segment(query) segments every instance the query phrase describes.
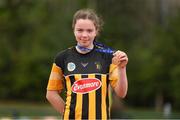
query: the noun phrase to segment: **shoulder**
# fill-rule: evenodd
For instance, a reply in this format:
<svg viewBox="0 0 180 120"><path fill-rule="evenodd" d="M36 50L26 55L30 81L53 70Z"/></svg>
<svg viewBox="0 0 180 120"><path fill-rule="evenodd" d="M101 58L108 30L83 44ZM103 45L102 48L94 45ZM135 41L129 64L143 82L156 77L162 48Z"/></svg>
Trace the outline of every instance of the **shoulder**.
<svg viewBox="0 0 180 120"><path fill-rule="evenodd" d="M74 47L70 47L70 48L63 50L57 53L55 57L56 59L64 57L69 53L71 52Z"/></svg>
<svg viewBox="0 0 180 120"><path fill-rule="evenodd" d="M57 53L54 60L55 64L59 66L60 68L62 63L63 65L63 61L69 54L70 53L71 53L74 47L70 47L70 48L64 50Z"/></svg>

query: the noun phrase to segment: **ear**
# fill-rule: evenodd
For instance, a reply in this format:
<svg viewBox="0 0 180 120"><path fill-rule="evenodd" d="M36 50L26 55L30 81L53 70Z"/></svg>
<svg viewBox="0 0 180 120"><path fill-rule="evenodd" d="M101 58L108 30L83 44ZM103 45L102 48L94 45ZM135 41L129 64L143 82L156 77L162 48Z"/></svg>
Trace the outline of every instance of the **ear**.
<svg viewBox="0 0 180 120"><path fill-rule="evenodd" d="M73 30L74 35L76 35L76 33L74 29Z"/></svg>

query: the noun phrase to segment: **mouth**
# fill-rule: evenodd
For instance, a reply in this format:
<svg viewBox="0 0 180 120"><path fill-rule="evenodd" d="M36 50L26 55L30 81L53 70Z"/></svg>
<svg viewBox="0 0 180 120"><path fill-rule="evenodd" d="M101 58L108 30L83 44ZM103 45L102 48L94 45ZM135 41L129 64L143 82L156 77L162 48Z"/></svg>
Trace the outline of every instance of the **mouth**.
<svg viewBox="0 0 180 120"><path fill-rule="evenodd" d="M82 43L86 43L90 41L89 40L85 40L81 39Z"/></svg>
<svg viewBox="0 0 180 120"><path fill-rule="evenodd" d="M85 39L83 38L79 40L85 41L89 41L89 39Z"/></svg>

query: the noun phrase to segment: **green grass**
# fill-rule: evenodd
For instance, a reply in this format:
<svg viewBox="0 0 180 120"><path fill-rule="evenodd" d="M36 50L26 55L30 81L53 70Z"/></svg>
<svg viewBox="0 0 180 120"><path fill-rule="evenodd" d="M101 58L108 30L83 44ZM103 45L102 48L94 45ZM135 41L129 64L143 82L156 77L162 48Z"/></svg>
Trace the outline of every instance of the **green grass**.
<svg viewBox="0 0 180 120"><path fill-rule="evenodd" d="M60 115L49 105L51 104L45 104L29 103L0 103L0 118L5 117L11 117L11 118L15 116L21 116L33 118L37 117L38 118L46 116L55 116L59 118L60 118Z"/></svg>
<svg viewBox="0 0 180 120"><path fill-rule="evenodd" d="M58 118L58 119L61 118L59 114L53 109L49 103L45 104L31 103L9 103L5 102L7 103L0 103L0 119L3 117L11 117L11 119L14 115L23 117L22 116L30 118L42 118L46 116L54 116ZM163 114L163 112L155 112L154 109L144 108L126 108L126 109L122 111L123 110L116 110L114 111L115 115L115 118L119 118L140 119L163 119L165 118ZM174 118L176 119L180 118L180 112L175 112L173 111L169 118L174 119Z"/></svg>
<svg viewBox="0 0 180 120"><path fill-rule="evenodd" d="M117 110L113 111L116 112L115 115L114 119L115 118L120 118L135 119L176 119L180 118L180 112L178 112L172 111L170 115L169 116L165 116L163 112L158 112L153 109L147 108L126 108L126 109L122 111L123 110Z"/></svg>
<svg viewBox="0 0 180 120"><path fill-rule="evenodd" d="M130 108L132 109L128 109L126 112L126 114L130 115L131 118L138 119L165 119L163 118L175 119L180 118L180 113L176 112L173 112L172 110L171 114L167 117L165 117L163 112L158 112L153 109L146 109L148 108L144 109L137 109L139 108L134 109Z"/></svg>

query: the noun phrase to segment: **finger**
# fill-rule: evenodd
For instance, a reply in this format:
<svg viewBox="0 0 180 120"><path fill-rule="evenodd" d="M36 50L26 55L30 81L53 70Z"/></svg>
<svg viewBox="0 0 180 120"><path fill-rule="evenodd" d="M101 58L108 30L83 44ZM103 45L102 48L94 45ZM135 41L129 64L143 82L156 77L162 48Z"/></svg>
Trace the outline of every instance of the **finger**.
<svg viewBox="0 0 180 120"><path fill-rule="evenodd" d="M124 58L120 60L119 59L120 63L124 62L128 62L128 59Z"/></svg>
<svg viewBox="0 0 180 120"><path fill-rule="evenodd" d="M118 55L119 60L120 59L128 56L124 53L120 53L122 54Z"/></svg>
<svg viewBox="0 0 180 120"><path fill-rule="evenodd" d="M118 50L114 53L112 54L115 56L121 53L123 51Z"/></svg>

